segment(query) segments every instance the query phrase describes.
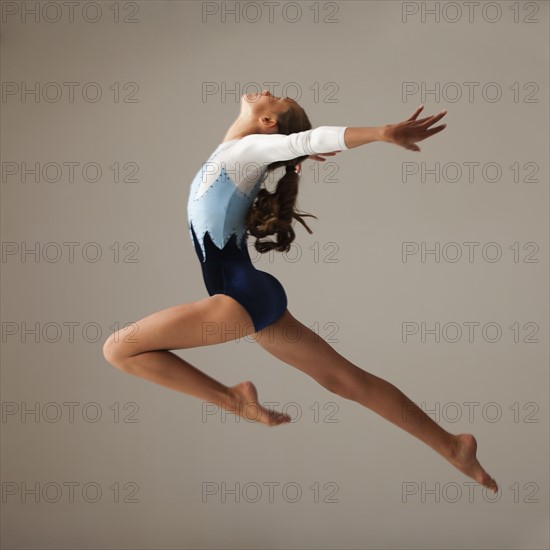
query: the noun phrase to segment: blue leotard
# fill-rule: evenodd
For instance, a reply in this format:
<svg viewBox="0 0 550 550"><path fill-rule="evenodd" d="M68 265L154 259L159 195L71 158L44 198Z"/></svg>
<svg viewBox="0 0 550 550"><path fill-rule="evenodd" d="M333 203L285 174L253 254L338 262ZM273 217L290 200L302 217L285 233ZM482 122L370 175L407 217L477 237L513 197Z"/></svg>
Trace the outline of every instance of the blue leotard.
<svg viewBox="0 0 550 550"><path fill-rule="evenodd" d="M246 214L253 203L267 174L267 167L271 162L289 160L300 156L318 154L348 149L343 138L346 127L322 126L314 129L289 135L277 134L253 134L219 144L210 157L199 170L191 184L187 208L189 233L201 265L204 281L209 295L224 294L235 299L248 311L257 332L278 319L287 308L287 297L283 287L275 277L254 267L248 252L247 241Z"/></svg>

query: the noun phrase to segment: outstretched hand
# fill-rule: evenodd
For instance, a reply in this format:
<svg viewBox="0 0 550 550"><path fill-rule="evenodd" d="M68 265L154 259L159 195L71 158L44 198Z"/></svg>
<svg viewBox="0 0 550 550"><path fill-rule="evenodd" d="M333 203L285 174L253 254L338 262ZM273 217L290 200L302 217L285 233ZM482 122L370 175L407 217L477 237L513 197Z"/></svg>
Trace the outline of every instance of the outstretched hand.
<svg viewBox="0 0 550 550"><path fill-rule="evenodd" d="M325 160L324 156L333 156L337 153L342 151L341 150L337 150L337 151L319 154L315 154L309 156L306 158L322 162L326 161ZM298 163L295 170L298 175L301 171L301 163Z"/></svg>
<svg viewBox="0 0 550 550"><path fill-rule="evenodd" d="M311 155L307 158L313 160L325 162L325 156L333 156L337 153L342 151L341 150L337 150L337 151L319 154Z"/></svg>
<svg viewBox="0 0 550 550"><path fill-rule="evenodd" d="M417 120L419 114L424 108L423 104L416 110L410 118L405 121L398 123L385 125L383 130L384 136L384 141L398 145L410 150L418 152L422 150L414 143L423 140L443 130L447 126L444 124L431 128L430 127L442 118L448 112L444 110L437 114Z"/></svg>

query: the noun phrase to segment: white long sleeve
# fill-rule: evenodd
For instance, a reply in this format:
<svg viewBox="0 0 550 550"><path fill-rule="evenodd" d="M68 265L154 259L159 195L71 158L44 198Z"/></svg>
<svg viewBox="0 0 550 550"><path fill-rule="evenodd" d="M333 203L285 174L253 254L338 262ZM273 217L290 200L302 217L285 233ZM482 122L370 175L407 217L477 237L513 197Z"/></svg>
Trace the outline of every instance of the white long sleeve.
<svg viewBox="0 0 550 550"><path fill-rule="evenodd" d="M344 133L347 127L335 126L321 126L313 129L288 135L278 134L251 134L240 139L231 147L230 152L232 158L244 163L251 162L266 164L278 161L289 160L300 156L326 153L338 150L348 150L344 140Z"/></svg>

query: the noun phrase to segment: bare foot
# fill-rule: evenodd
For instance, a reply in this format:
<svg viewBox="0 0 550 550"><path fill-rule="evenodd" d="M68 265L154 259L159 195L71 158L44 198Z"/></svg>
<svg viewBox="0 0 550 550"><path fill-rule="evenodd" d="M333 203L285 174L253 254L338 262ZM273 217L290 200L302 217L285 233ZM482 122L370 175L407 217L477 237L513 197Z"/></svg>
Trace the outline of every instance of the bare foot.
<svg viewBox="0 0 550 550"><path fill-rule="evenodd" d="M258 400L258 393L254 384L249 381L245 381L229 388L232 403L224 406L225 409L249 420L263 423L269 426L274 426L291 421L291 417L287 414L268 409L261 405Z"/></svg>
<svg viewBox="0 0 550 550"><path fill-rule="evenodd" d="M497 483L481 466L476 457L477 446L477 442L475 438L472 434L460 434L453 437L454 445L449 460L456 468L482 485L492 490L495 494L498 489Z"/></svg>

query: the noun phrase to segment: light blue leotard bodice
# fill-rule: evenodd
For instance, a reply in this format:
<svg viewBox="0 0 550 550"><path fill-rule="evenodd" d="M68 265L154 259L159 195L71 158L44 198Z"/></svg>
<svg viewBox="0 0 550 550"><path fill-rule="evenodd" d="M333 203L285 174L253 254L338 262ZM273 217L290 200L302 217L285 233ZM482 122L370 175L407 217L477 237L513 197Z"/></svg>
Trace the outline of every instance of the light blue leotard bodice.
<svg viewBox="0 0 550 550"><path fill-rule="evenodd" d="M267 174L267 167L271 162L289 160L300 156L318 154L347 149L343 137L346 127L322 126L314 129L289 135L275 134L254 134L219 144L210 157L203 165L194 178L191 185L188 203L188 217L189 233L192 239L191 226L195 229L205 260L204 236L207 231L218 248L222 249L231 236L236 234L238 246L244 246L247 232L245 222L247 212L253 203Z"/></svg>

